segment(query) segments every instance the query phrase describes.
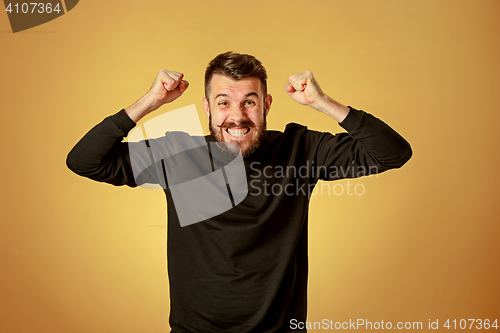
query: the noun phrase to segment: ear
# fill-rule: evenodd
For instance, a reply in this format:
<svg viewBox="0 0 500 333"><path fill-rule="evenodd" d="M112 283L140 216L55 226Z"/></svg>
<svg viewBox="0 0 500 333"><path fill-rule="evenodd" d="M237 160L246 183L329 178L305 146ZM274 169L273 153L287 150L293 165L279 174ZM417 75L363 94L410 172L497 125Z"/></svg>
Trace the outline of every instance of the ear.
<svg viewBox="0 0 500 333"><path fill-rule="evenodd" d="M268 93L265 99L265 114L266 118L268 114L269 113L272 102L272 96L269 94Z"/></svg>
<svg viewBox="0 0 500 333"><path fill-rule="evenodd" d="M203 100L203 107L205 112L208 119L210 118L210 109L208 100L204 97Z"/></svg>

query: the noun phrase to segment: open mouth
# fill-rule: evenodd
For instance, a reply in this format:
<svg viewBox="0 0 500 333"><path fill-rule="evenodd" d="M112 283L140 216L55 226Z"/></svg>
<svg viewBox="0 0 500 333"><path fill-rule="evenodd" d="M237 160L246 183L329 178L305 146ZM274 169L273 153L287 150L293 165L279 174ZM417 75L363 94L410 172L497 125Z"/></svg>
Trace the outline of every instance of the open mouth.
<svg viewBox="0 0 500 333"><path fill-rule="evenodd" d="M232 136L232 137L239 138L243 137L250 132L250 128L246 128L242 127L244 128L226 128L225 130L228 134Z"/></svg>

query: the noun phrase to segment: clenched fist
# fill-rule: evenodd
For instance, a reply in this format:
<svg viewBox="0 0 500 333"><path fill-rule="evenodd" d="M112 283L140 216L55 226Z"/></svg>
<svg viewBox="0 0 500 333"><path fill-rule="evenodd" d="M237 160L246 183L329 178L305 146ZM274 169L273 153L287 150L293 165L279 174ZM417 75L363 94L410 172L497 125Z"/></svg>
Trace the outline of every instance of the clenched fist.
<svg viewBox="0 0 500 333"><path fill-rule="evenodd" d="M183 80L183 73L161 69L147 94L151 99L152 105L155 109L166 103L169 103L180 97L187 88L189 84L186 80Z"/></svg>
<svg viewBox="0 0 500 333"><path fill-rule="evenodd" d="M183 80L184 75L183 73L161 69L159 72L150 89L144 96L131 106L125 110L128 116L135 122L136 122L149 113L157 109L164 104L169 103L173 101L182 95L189 85L188 81Z"/></svg>
<svg viewBox="0 0 500 333"><path fill-rule="evenodd" d="M317 108L316 106L321 99L324 98L324 94L314 77L313 73L310 71L304 71L306 72L299 73L292 75L288 78L289 83L285 85L284 89L295 101L301 104Z"/></svg>
<svg viewBox="0 0 500 333"><path fill-rule="evenodd" d="M309 106L317 110L329 115L339 122L343 121L349 112L349 108L341 104L324 94L311 71L307 71L291 75L288 79L289 83L284 86L285 91L289 94L289 96L297 102L303 105Z"/></svg>

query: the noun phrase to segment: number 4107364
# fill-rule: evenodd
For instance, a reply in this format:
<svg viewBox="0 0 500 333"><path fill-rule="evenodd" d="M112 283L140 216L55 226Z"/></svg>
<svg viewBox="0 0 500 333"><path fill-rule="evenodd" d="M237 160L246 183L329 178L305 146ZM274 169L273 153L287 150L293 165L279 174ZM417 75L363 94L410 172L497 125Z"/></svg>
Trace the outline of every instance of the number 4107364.
<svg viewBox="0 0 500 333"><path fill-rule="evenodd" d="M460 329L466 329L468 325L469 324L470 324L469 329L475 328L478 329L489 329L491 328L498 329L497 319L496 319L491 323L489 319L482 320L480 319L471 319L465 320L467 319L455 320L457 319L450 321L450 319L449 318L443 326L449 329L457 329L457 327L460 327Z"/></svg>
<svg viewBox="0 0 500 333"><path fill-rule="evenodd" d="M17 3L12 6L12 3L9 3L6 9L7 12L12 13L12 12L17 13L25 13L23 14L32 13L47 13L49 14L53 12L60 13L61 10L57 2L54 7L51 3L43 4L45 3L23 3L21 4Z"/></svg>

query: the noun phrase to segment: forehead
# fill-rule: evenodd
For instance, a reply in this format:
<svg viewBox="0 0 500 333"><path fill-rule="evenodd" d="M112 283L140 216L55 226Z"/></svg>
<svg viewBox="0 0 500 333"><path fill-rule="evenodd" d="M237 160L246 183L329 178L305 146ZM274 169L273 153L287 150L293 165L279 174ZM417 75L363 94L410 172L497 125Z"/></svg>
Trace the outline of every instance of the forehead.
<svg viewBox="0 0 500 333"><path fill-rule="evenodd" d="M221 93L226 94L230 97L237 97L240 95L246 95L253 92L258 94L259 98L263 94L262 89L262 84L259 78L255 77L250 77L239 80L235 80L227 76L218 74L214 74L210 82L209 89L211 99Z"/></svg>

